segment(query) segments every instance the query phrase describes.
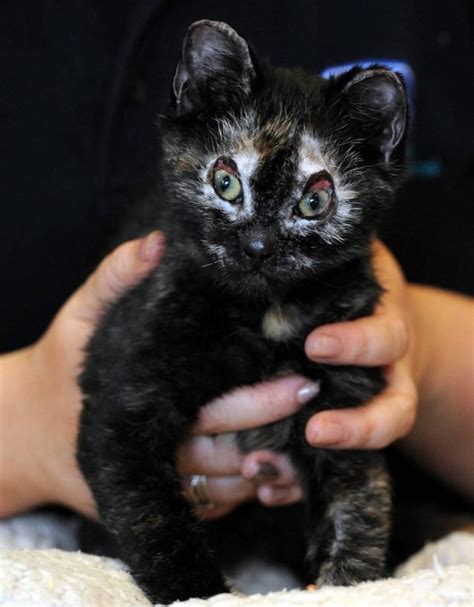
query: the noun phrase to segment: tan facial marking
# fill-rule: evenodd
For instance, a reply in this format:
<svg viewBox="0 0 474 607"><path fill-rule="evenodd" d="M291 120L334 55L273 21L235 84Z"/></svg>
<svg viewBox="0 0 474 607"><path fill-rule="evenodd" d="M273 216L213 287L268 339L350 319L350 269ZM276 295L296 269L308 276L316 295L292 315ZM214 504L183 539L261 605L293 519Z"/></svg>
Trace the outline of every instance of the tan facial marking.
<svg viewBox="0 0 474 607"><path fill-rule="evenodd" d="M262 160L267 159L275 153L275 150L285 144L291 136L294 128L294 123L288 118L283 116L279 116L263 124L257 133L254 144L261 156Z"/></svg>
<svg viewBox="0 0 474 607"><path fill-rule="evenodd" d="M196 170L199 166L200 162L199 158L195 157L190 154L184 154L177 158L176 167L177 171L182 172L192 172Z"/></svg>

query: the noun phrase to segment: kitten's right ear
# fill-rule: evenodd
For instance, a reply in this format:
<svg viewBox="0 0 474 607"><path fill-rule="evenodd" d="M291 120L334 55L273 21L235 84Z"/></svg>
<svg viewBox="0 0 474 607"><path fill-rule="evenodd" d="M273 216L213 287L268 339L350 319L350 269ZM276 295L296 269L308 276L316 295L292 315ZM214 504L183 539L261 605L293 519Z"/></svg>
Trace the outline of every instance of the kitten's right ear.
<svg viewBox="0 0 474 607"><path fill-rule="evenodd" d="M252 83L255 77L255 70L248 44L228 25L222 22L203 20L194 23L188 28L183 42L181 59L178 64L173 82L173 91L178 115L194 112L206 104L215 107L239 101L250 92Z"/></svg>
<svg viewBox="0 0 474 607"><path fill-rule="evenodd" d="M374 65L367 69L355 68L339 78L339 85L343 86L341 94L349 115L356 127L358 133L373 152L387 162L403 140L405 136L407 127L407 95L403 79L397 73L379 65Z"/></svg>

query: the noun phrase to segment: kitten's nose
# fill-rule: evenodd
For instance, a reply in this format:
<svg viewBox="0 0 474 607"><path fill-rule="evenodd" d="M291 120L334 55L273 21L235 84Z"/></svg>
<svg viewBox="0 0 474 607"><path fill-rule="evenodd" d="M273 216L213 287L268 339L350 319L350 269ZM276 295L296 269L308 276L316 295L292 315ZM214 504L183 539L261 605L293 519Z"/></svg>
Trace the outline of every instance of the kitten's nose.
<svg viewBox="0 0 474 607"><path fill-rule="evenodd" d="M269 257L274 253L275 247L275 240L271 235L251 234L243 239L242 244L242 248L247 256L254 259L264 259Z"/></svg>

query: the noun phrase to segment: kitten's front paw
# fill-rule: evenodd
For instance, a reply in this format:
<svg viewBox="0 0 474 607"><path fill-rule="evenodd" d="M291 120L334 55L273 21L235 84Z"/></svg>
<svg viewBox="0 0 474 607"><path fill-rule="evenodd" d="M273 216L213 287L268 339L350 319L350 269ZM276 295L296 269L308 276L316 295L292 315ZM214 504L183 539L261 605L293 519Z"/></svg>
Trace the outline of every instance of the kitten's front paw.
<svg viewBox="0 0 474 607"><path fill-rule="evenodd" d="M346 557L339 557L323 563L320 569L316 584L317 588L324 585L339 586L346 586L355 585L362 582L384 578L385 570L383 560L379 563L368 563L364 560L351 556Z"/></svg>
<svg viewBox="0 0 474 607"><path fill-rule="evenodd" d="M153 604L159 604L168 605L177 601L185 601L192 598L196 598L207 599L217 594L228 593L229 589L226 586L220 573L210 577L206 576L201 579L190 572L189 576L184 575L179 579L170 579L147 581L137 578L137 581L143 591Z"/></svg>

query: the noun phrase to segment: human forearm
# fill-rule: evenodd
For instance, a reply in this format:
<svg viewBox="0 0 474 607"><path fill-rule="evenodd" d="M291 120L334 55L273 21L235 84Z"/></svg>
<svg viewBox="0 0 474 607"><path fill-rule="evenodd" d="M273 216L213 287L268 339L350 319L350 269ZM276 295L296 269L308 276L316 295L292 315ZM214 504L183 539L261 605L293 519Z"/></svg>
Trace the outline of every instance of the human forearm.
<svg viewBox="0 0 474 607"><path fill-rule="evenodd" d="M81 367L84 347L104 306L145 275L157 264L163 249L163 239L153 232L148 238L126 243L111 254L64 305L42 337L30 347L0 356L0 518L34 506L50 502L69 506L85 514L94 515L95 507L90 493L75 462L75 446L81 401L76 379Z"/></svg>
<svg viewBox="0 0 474 607"><path fill-rule="evenodd" d="M27 508L35 505L42 500L40 479L37 471L33 470L30 462L39 460L31 456L34 449L31 439L28 435L30 424L28 417L29 407L24 405L31 378L26 371L30 364L31 356L31 348L26 348L0 357L0 517L8 514L20 504Z"/></svg>
<svg viewBox="0 0 474 607"><path fill-rule="evenodd" d="M444 479L449 484L466 495L474 498L474 308L472 300L460 295L427 287L412 285L410 289L416 334L415 367L420 403L416 422L411 432L399 445L422 465Z"/></svg>

